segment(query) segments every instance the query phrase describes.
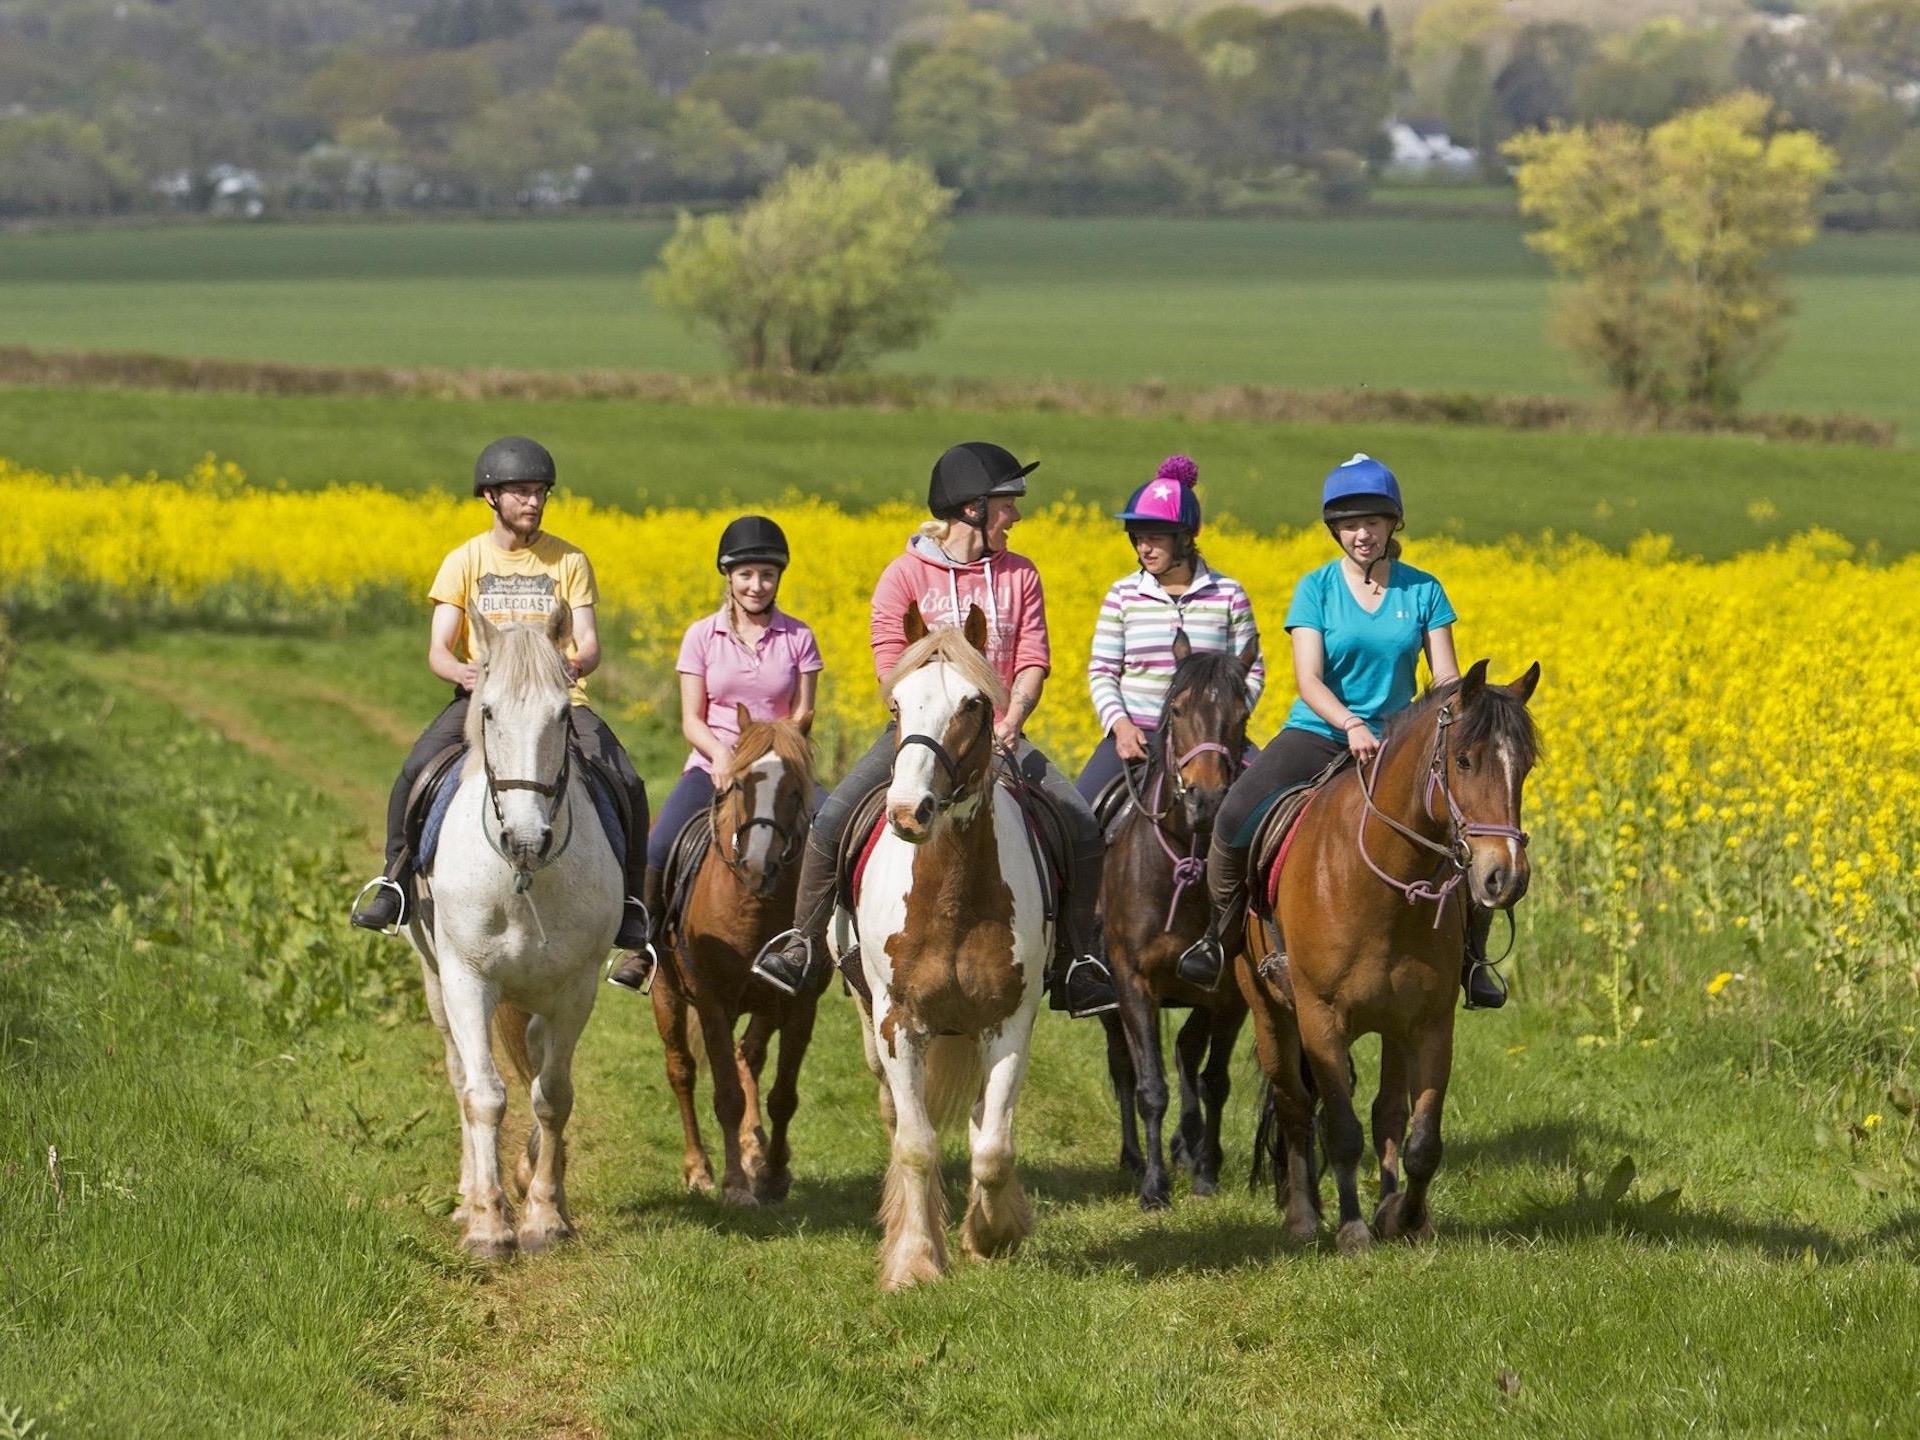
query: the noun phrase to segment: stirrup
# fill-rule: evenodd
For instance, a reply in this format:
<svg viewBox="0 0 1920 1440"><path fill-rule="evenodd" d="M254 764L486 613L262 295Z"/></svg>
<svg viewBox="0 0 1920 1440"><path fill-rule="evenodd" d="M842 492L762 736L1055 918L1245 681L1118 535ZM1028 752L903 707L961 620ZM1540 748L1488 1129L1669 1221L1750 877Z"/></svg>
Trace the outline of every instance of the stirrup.
<svg viewBox="0 0 1920 1440"><path fill-rule="evenodd" d="M388 935L396 935L409 919L408 897L404 886L383 873L367 883L358 891L350 908L350 923L355 923L363 901L369 892L390 889L398 896L400 908L399 916L393 925L375 932Z"/></svg>
<svg viewBox="0 0 1920 1440"><path fill-rule="evenodd" d="M649 995L657 978L662 961L658 951L650 938L644 945L630 948L627 954L646 956L648 963L644 980L639 985L629 985L614 978L615 974L625 964L625 955L618 962L609 962L605 982L644 996Z"/></svg>
<svg viewBox="0 0 1920 1440"><path fill-rule="evenodd" d="M765 943L755 957L750 973L781 993L789 997L797 997L807 978L812 975L815 957L813 941L806 933L797 928L791 928L778 934ZM767 962L774 951L796 937L805 947L802 976L799 984L793 984L774 975L767 967Z"/></svg>
<svg viewBox="0 0 1920 1440"><path fill-rule="evenodd" d="M1071 960L1061 978L1061 991L1071 1018L1080 1019L1119 1009L1117 994L1113 1000L1085 1008L1073 1009L1071 994L1074 976L1083 967L1091 966L1106 982L1109 989L1114 989L1111 971L1101 959L1089 953Z"/></svg>
<svg viewBox="0 0 1920 1440"><path fill-rule="evenodd" d="M1209 993L1217 990L1226 972L1227 962L1224 945L1212 931L1208 929L1175 959L1176 975L1184 982ZM1212 978L1204 984L1190 976L1187 962L1192 958L1207 958L1210 962L1215 951L1219 956L1218 964L1214 968Z"/></svg>
<svg viewBox="0 0 1920 1440"><path fill-rule="evenodd" d="M1496 967L1496 962L1483 959L1469 962L1466 973L1462 978L1463 1008L1470 1011L1490 1011L1504 1007L1509 995L1508 982ZM1499 999L1490 1003L1475 1003L1473 996L1474 979L1482 974L1490 976L1498 989Z"/></svg>

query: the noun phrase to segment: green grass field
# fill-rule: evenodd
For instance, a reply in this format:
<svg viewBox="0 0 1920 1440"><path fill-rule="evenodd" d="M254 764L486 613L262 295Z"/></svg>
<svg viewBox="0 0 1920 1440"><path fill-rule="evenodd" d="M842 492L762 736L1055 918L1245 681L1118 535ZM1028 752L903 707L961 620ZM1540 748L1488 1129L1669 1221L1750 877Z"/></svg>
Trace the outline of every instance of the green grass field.
<svg viewBox="0 0 1920 1440"><path fill-rule="evenodd" d="M882 499L918 499L934 456L956 439L993 438L1043 462L1032 483L1039 504L1064 494L1114 508L1163 455L1181 449L1199 457L1208 510L1262 529L1313 523L1320 478L1330 466L1362 448L1391 462L1408 488L1412 530L1486 541L1575 532L1618 547L1647 532L1673 535L1683 550L1717 558L1821 525L1891 556L1920 546L1920 450L1766 444L1746 438L1497 431L1464 427L1280 425L1028 414L643 405L617 402L473 403L426 400L270 399L246 396L0 388L0 455L53 472L181 474L209 450L241 464L255 481L310 487L353 481L404 489L467 489L474 454L494 435L518 431L541 437L556 451L569 490L627 509L652 504L747 505L794 490L857 508ZM1127 558L1117 525L1110 536L1116 567ZM564 499L551 515L556 533L566 534Z"/></svg>
<svg viewBox="0 0 1920 1440"><path fill-rule="evenodd" d="M951 254L967 292L934 341L889 366L937 374L1267 383L1309 387L1396 386L1586 394L1592 387L1546 338L1547 272L1510 221L1379 219L1292 221L1060 220L981 218L959 226ZM667 231L661 223L597 221L126 230L0 237L0 342L65 350L114 349L342 364L706 370L719 355L650 307L637 279ZM1792 264L1801 309L1784 355L1748 398L1755 408L1857 411L1912 423L1920 418L1909 379L1920 363L1911 315L1920 303L1920 253L1907 235L1825 236Z"/></svg>
<svg viewBox="0 0 1920 1440"><path fill-rule="evenodd" d="M874 1208L884 1150L848 1001L829 996L803 1080L794 1197L784 1208L742 1213L678 1193L678 1135L650 1021L633 998L608 990L582 1047L571 1188L583 1239L569 1251L488 1271L459 1259L444 1212L456 1169L455 1109L402 947L368 942L330 1014L288 998L303 962L260 950L232 916L271 914L288 897L331 914L330 869L281 874L285 854L339 846L353 868L396 747L432 699L409 632L334 639L156 634L113 646L85 633L29 635L11 677L4 732L19 747L0 777L0 846L10 862L0 967L0 1194L11 1236L0 1278L0 1402L54 1435L614 1434L1507 1435L1888 1433L1905 1426L1920 1367L1902 1337L1920 1323L1914 1211L1857 1183L1877 1152L1830 1136L1830 1090L1846 1076L1824 1019L1787 987L1728 1004L1673 986L1641 1043L1621 1051L1581 1039L1603 1030L1581 941L1532 919L1523 926L1517 1005L1463 1021L1433 1248L1383 1248L1360 1260L1282 1245L1267 1201L1238 1190L1143 1217L1120 1179L1098 1030L1046 1017L1021 1115L1021 1167L1037 1198L1039 1232L1011 1263L965 1266L945 1285L886 1300L873 1293ZM1244 1061L1228 1129L1230 1168L1245 1166L1254 1086ZM635 736L650 772L663 779L664 745ZM1605 1180L1630 1155L1637 1178L1617 1196Z"/></svg>

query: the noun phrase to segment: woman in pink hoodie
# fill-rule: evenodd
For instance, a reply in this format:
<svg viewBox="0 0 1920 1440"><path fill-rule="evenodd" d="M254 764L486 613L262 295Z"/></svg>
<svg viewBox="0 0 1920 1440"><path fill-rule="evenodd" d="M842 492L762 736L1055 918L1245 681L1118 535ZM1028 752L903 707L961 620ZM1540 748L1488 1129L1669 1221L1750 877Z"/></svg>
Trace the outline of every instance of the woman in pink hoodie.
<svg viewBox="0 0 1920 1440"><path fill-rule="evenodd" d="M995 718L996 741L1024 777L1054 798L1073 828L1072 870L1048 988L1052 1005L1080 1017L1116 1007L1111 981L1102 962L1092 953L1103 846L1095 816L1074 787L1020 731L1039 701L1050 667L1050 654L1041 581L1032 561L1006 550L1007 533L1020 517L1017 502L1033 469L996 444L969 442L949 448L934 465L927 501L933 522L923 524L877 582L871 605L870 635L877 676L883 680L905 650L904 616L912 603L931 628L960 627L974 605L988 618L987 658L1010 688L1009 706ZM828 972L825 938L834 900L836 858L852 811L864 795L889 778L897 745L891 722L819 810L812 823L796 904L796 928L771 941L755 961L755 973L789 994L823 983Z"/></svg>

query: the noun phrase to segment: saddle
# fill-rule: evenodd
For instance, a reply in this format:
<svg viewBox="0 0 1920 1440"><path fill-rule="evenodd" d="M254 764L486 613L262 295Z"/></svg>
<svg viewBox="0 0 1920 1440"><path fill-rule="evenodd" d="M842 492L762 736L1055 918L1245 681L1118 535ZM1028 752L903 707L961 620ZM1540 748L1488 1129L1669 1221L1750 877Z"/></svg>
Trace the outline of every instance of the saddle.
<svg viewBox="0 0 1920 1440"><path fill-rule="evenodd" d="M424 767L409 793L404 830L413 874L424 875L431 865L448 810L457 791L468 748L463 741L444 748ZM589 781L587 787L603 829L616 857L624 857L632 820L629 798L619 778L586 757L576 746L572 748L572 758Z"/></svg>
<svg viewBox="0 0 1920 1440"><path fill-rule="evenodd" d="M692 892L693 885L712 843L713 835L713 813L710 806L697 811L688 819L674 839L662 877L662 893L665 898L665 912L661 919L661 935L671 936L679 933Z"/></svg>
<svg viewBox="0 0 1920 1440"><path fill-rule="evenodd" d="M1263 921L1272 932L1275 950L1261 963L1260 972L1291 1002L1292 987L1287 968L1285 940L1277 918L1277 899L1280 876L1303 817L1326 783L1353 761L1349 754L1334 759L1312 779L1279 793L1269 804L1256 829L1250 849L1248 902L1251 920Z"/></svg>
<svg viewBox="0 0 1920 1440"><path fill-rule="evenodd" d="M1002 768L996 775L996 783L1014 795L1042 862L1041 885L1046 918L1051 921L1057 916L1071 862L1071 832L1061 808L1036 785L1020 783ZM890 780L871 788L856 804L842 838L836 860L836 898L840 907L852 912L857 906L866 868L885 826L885 796ZM840 969L849 987L868 1000L865 977L859 966L857 947L840 955Z"/></svg>
<svg viewBox="0 0 1920 1440"><path fill-rule="evenodd" d="M1111 843L1116 829L1130 807L1131 795L1124 772L1117 775L1104 786L1094 801L1093 808L1102 838Z"/></svg>

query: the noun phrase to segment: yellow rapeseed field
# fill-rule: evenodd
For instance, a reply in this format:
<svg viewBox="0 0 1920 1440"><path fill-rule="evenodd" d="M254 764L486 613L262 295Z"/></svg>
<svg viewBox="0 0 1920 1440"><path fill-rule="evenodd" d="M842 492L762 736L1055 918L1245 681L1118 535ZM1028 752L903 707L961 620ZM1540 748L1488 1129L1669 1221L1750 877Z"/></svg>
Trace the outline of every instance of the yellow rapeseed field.
<svg viewBox="0 0 1920 1440"><path fill-rule="evenodd" d="M1685 559L1655 539L1622 556L1574 539L1521 550L1409 537L1407 559L1441 576L1458 610L1461 659L1491 657L1496 678L1511 678L1537 658L1546 675L1534 705L1548 751L1527 792L1541 890L1619 957L1651 926L1667 936L1738 931L1760 959L1788 951L1822 967L1830 996L1843 1008L1892 983L1911 985L1920 947L1913 900L1920 787L1920 674L1907 651L1920 626L1920 558L1867 564L1837 538L1816 534L1717 564ZM234 468L209 461L183 481L59 479L0 463L0 600L22 610L86 603L130 613L323 614L418 601L444 552L481 528L484 512L471 500L346 487L315 494L251 488ZM591 554L602 590L603 634L627 634L630 664L667 675L684 626L720 600L709 556L728 514L673 508L634 516L561 495L548 514L550 527ZM782 604L815 627L827 660L822 710L856 731L880 720L866 636L871 583L920 517L905 504L858 515L797 501L772 508L796 549ZM1077 765L1098 736L1081 675L1099 599L1129 558L1118 528L1091 507L1053 507L1029 517L1015 533L1015 547L1037 561L1047 587L1055 676L1032 730L1064 767ZM1258 535L1218 524L1205 537L1209 561L1247 585L1276 657L1286 655L1276 630L1295 577L1332 555L1324 534ZM1290 694L1284 668L1255 721L1260 739L1277 727Z"/></svg>

